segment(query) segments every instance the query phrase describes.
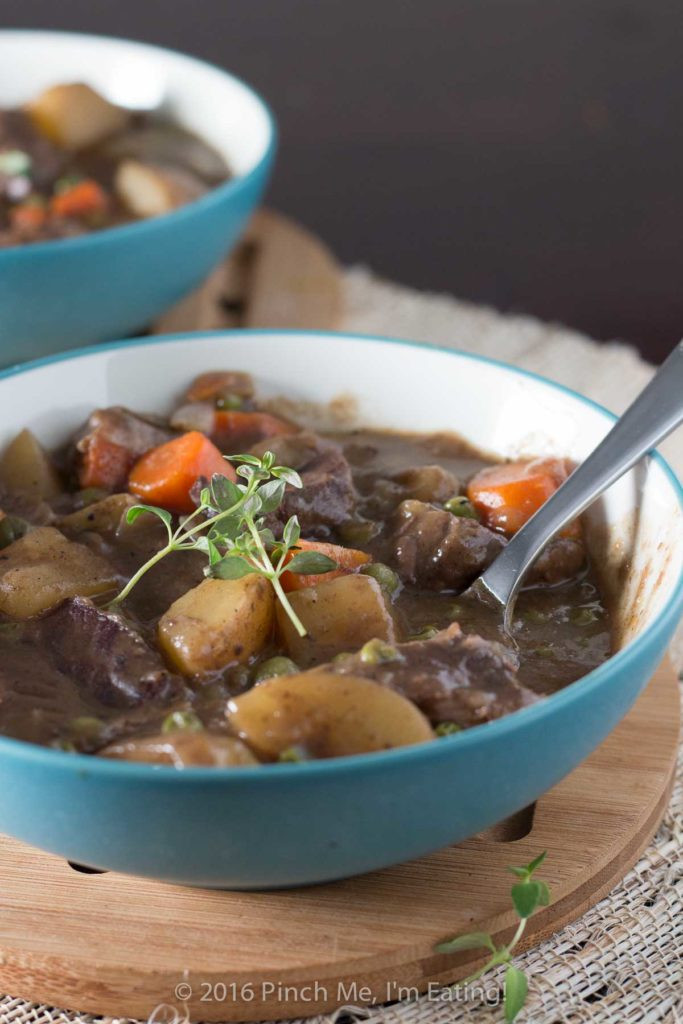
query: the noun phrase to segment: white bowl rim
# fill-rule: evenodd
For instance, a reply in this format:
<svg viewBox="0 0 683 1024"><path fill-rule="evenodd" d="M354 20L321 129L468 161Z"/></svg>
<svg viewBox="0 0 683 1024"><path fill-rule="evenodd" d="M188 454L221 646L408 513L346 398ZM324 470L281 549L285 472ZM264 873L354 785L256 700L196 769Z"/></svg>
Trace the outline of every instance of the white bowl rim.
<svg viewBox="0 0 683 1024"><path fill-rule="evenodd" d="M0 735L0 757L10 756L38 765L73 768L74 772L108 776L122 773L129 777L171 784L180 779L200 785L234 786L244 782L269 784L274 777L303 783L312 777L338 775L397 767L407 761L427 761L447 756L454 744L466 749L484 739L502 741L524 723L536 722L577 699L577 688L590 692L597 691L608 676L623 670L645 644L656 643L659 636L674 629L683 612L683 567L667 601L654 618L638 636L596 668L543 700L491 721L479 724L452 736L441 737L438 742L428 742L382 751L290 764L262 764L237 768L187 767L182 770L164 770L165 766L101 758L91 755L65 752ZM542 384L570 397L600 413L609 421L615 422L618 418L605 407L570 388L532 371L516 367L501 360L432 343L377 335L319 330L250 328L175 333L94 344L15 365L0 371L0 392L4 381L29 371L55 363L108 352L171 343L190 343L199 338L216 338L228 336L256 336L336 338L424 349L488 365ZM662 468L683 513L683 486L666 460L656 450L649 456Z"/></svg>
<svg viewBox="0 0 683 1024"><path fill-rule="evenodd" d="M166 214L137 220L68 238L54 239L0 248L0 267L3 261L29 259L43 253L73 251L112 239L135 238L138 233L159 226L163 227L169 224L179 224L199 208L208 207L245 189L272 160L277 146L278 135L276 119L271 108L264 98L247 82L218 65L178 50L124 37L44 29L0 28L0 41L4 38L17 38L22 35L29 37L45 36L87 41L94 40L101 42L130 43L140 47L175 57L181 57L190 62L212 69L236 83L249 93L262 110L267 125L267 139L263 154L248 172L231 178L211 188L203 195Z"/></svg>

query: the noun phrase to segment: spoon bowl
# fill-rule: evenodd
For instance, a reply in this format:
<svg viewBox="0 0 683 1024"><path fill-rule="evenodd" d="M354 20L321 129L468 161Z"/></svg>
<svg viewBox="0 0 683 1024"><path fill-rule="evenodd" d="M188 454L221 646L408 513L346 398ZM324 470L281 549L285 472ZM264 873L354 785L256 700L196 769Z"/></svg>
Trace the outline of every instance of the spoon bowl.
<svg viewBox="0 0 683 1024"><path fill-rule="evenodd" d="M505 631L511 635L514 604L526 572L550 540L591 505L598 497L653 449L683 422L683 341L681 341L658 370L650 382L619 419L595 449L515 535L491 565L470 587L466 594L501 610Z"/></svg>

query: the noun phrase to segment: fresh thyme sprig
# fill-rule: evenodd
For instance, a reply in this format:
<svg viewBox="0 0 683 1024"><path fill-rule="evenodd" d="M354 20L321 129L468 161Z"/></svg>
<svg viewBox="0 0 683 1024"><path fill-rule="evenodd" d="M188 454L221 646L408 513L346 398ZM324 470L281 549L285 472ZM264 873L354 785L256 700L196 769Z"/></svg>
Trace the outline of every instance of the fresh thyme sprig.
<svg viewBox="0 0 683 1024"><path fill-rule="evenodd" d="M528 991L528 983L524 972L511 963L513 951L521 939L528 920L538 907L547 906L550 901L550 890L546 883L532 877L546 858L546 850L528 864L521 867L508 867L509 871L517 877L518 881L511 889L512 902L520 919L519 924L510 942L497 947L489 933L477 932L465 934L437 944L434 949L442 954L478 948L487 949L491 955L483 967L457 983L457 987L467 985L483 976L486 972L502 964L507 964L504 986L504 1009L506 1021L512 1022L524 1006Z"/></svg>
<svg viewBox="0 0 683 1024"><path fill-rule="evenodd" d="M306 636L306 630L291 605L280 581L283 572L323 574L336 568L336 562L321 553L313 551L299 551L292 556L300 538L300 527L296 516L292 516L284 526L281 540L277 540L271 530L265 526L265 517L280 507L288 484L297 488L303 487L300 476L292 469L274 464L274 454L266 451L262 458L248 454L229 456L227 460L238 465L236 472L240 480L236 483L221 475L214 475L209 485L202 489L197 510L181 520L175 530L171 513L155 506L139 504L128 509L126 520L131 524L143 513L154 514L165 524L168 537L167 544L152 556L133 576L111 604L120 605L150 568L174 551L199 550L208 556L207 576L223 579L237 579L250 574L259 574L270 581L279 600L300 636Z"/></svg>

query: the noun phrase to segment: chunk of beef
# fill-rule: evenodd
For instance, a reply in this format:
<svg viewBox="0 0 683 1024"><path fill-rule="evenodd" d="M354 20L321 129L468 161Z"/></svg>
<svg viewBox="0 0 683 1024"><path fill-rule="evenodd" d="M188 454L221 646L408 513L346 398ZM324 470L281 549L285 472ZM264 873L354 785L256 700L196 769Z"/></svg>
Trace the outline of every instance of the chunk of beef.
<svg viewBox="0 0 683 1024"><path fill-rule="evenodd" d="M517 680L518 660L513 651L496 642L487 640L477 635L464 635L456 622L431 639L401 644L394 648L396 656L391 658L391 648L385 649L390 660L368 661L361 652L326 667L335 674L364 676L395 690L415 703L432 723L453 722L464 728L502 716L536 701L536 696Z"/></svg>
<svg viewBox="0 0 683 1024"><path fill-rule="evenodd" d="M22 637L12 642L0 634L0 733L19 739L42 744L49 744L59 735L64 722L82 715L93 715L92 711L75 682L55 667L48 654L29 638Z"/></svg>
<svg viewBox="0 0 683 1024"><path fill-rule="evenodd" d="M176 551L168 555L146 572L132 591L126 603L126 607L137 621L148 623L159 617L182 595L200 583L205 577L206 556L198 551ZM117 530L115 544L106 543L107 558L124 580L129 580L139 568L163 547L167 539L164 526L154 515L143 515L130 525L123 518Z"/></svg>
<svg viewBox="0 0 683 1024"><path fill-rule="evenodd" d="M135 414L122 407L111 407L94 411L75 439L74 459L76 474L81 487L100 487L112 490L120 490L125 488L129 471L136 460L148 450L170 440L174 433L153 420Z"/></svg>
<svg viewBox="0 0 683 1024"><path fill-rule="evenodd" d="M541 582L553 584L568 580L577 575L585 567L586 555L584 544L581 537L559 536L551 540L537 560L529 574L527 583Z"/></svg>
<svg viewBox="0 0 683 1024"><path fill-rule="evenodd" d="M402 579L406 582L429 588L463 589L483 572L505 546L505 539L472 519L454 516L448 511L414 500L406 500L398 507L395 519L395 529L392 540L393 560Z"/></svg>
<svg viewBox="0 0 683 1024"><path fill-rule="evenodd" d="M66 601L53 612L35 622L33 626L36 646L47 651L54 666L100 703L108 707L127 708L146 703L164 704L184 697L185 687L181 678L170 673L163 663L159 654L150 648L141 636L119 615L101 610L87 599L78 597Z"/></svg>
<svg viewBox="0 0 683 1024"><path fill-rule="evenodd" d="M303 432L269 438L256 447L260 455L266 450L271 450L275 454L277 462L298 470L304 487L299 489L288 486L282 503L273 522L269 521L269 525L275 529L293 515L298 515L303 537L328 538L332 530L351 517L355 507L356 495L349 464L339 446L310 432Z"/></svg>

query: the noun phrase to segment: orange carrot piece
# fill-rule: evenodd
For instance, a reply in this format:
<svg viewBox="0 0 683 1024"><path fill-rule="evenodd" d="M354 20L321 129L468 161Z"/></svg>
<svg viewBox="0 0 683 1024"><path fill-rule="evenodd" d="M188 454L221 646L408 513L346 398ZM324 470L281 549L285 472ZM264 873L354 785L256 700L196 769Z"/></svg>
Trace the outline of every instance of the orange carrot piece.
<svg viewBox="0 0 683 1024"><path fill-rule="evenodd" d="M549 458L539 458L533 460L508 463L485 468L475 475L468 484L467 495L484 522L489 528L499 530L510 536L522 527L527 521L556 490L568 475L569 471L565 459ZM578 530L578 524L572 524L574 533Z"/></svg>
<svg viewBox="0 0 683 1024"><path fill-rule="evenodd" d="M249 374L236 371L216 371L201 374L193 381L186 393L186 400L190 402L212 400L227 392L245 398L250 398L253 394L253 381Z"/></svg>
<svg viewBox="0 0 683 1024"><path fill-rule="evenodd" d="M50 209L53 214L60 217L80 217L105 211L109 203L107 195L100 185L94 179L85 179L56 194L50 199Z"/></svg>
<svg viewBox="0 0 683 1024"><path fill-rule="evenodd" d="M212 435L223 450L236 453L250 447L260 441L275 436L296 432L301 429L290 422L266 412L250 411L216 410L214 417L214 423Z"/></svg>
<svg viewBox="0 0 683 1024"><path fill-rule="evenodd" d="M99 431L95 431L84 445L78 471L80 488L98 487L114 491L124 486L133 459L128 449L110 441Z"/></svg>
<svg viewBox="0 0 683 1024"><path fill-rule="evenodd" d="M281 577L281 583L285 592L303 589L353 572L372 561L372 556L360 550L343 547L329 543L299 539L296 549L289 553L286 562L290 562L298 550L318 552L327 556L337 563L338 568L324 574L299 574L291 572L284 572Z"/></svg>
<svg viewBox="0 0 683 1024"><path fill-rule="evenodd" d="M224 475L234 481L236 477L234 469L210 440L203 434L197 431L191 431L146 452L134 465L129 476L129 490L144 502L158 506L179 514L189 514L196 508L189 493L199 476L210 480L214 474Z"/></svg>
<svg viewBox="0 0 683 1024"><path fill-rule="evenodd" d="M29 200L10 208L9 217L12 227L19 231L36 231L44 225L47 218L47 212L45 207L42 203Z"/></svg>

